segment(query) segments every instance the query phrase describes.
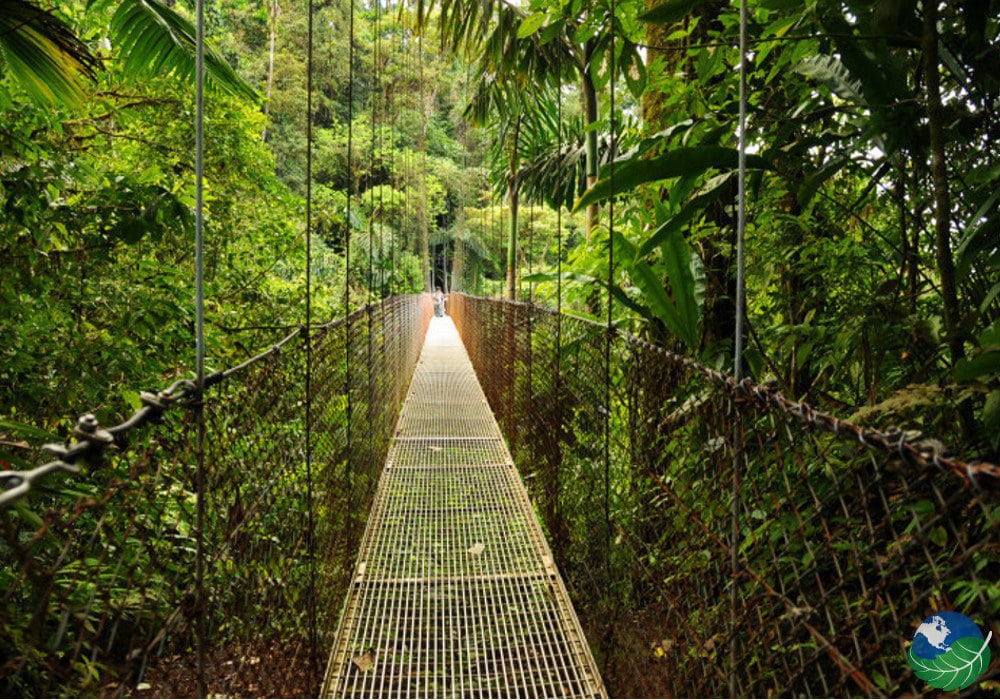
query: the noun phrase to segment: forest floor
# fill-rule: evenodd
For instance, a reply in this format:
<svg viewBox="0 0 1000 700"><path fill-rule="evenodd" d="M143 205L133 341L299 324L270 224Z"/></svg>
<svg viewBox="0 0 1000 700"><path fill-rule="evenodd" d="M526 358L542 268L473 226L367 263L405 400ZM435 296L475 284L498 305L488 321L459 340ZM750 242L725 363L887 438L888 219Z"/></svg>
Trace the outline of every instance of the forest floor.
<svg viewBox="0 0 1000 700"><path fill-rule="evenodd" d="M206 661L207 698L240 697L267 697L302 698L317 697L325 659L310 663L307 646L300 641L282 641L271 644L261 643L214 650ZM134 698L199 697L196 652L192 651L151 659L144 678L129 696Z"/></svg>

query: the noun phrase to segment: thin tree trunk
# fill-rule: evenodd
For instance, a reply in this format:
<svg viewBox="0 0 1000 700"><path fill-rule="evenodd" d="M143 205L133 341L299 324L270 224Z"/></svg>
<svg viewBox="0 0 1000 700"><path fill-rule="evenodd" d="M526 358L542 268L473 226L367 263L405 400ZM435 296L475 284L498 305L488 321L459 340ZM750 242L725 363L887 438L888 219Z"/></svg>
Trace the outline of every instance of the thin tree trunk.
<svg viewBox="0 0 1000 700"><path fill-rule="evenodd" d="M421 103L421 109L422 121L419 147L422 162L421 187L420 185L421 198L419 216L421 261L425 287L426 291L433 291L432 284L429 245L429 236L427 174L426 145L428 126L428 101L425 95L422 44L422 38L418 38L418 63Z"/></svg>
<svg viewBox="0 0 1000 700"><path fill-rule="evenodd" d="M923 25L922 48L927 97L927 109L931 156L931 168L935 205L935 251L941 290L946 332L953 367L965 357L965 335L961 326L961 315L957 291L954 262L951 247L951 206L945 149L945 137L943 131L943 113L940 90L936 0L929 1L922 2L924 15ZM966 400L958 404L958 416L963 438L976 441L979 437L971 402Z"/></svg>
<svg viewBox="0 0 1000 700"><path fill-rule="evenodd" d="M584 64L581 69L582 79L582 96L586 133L586 179L588 188L592 187L597 181L599 166L598 141L596 131L590 128L598 120L598 96L589 71L589 65L594 53L595 42L591 40L586 43L584 50ZM598 216L598 204L588 205L586 212L585 227L585 239L589 241Z"/></svg>
<svg viewBox="0 0 1000 700"><path fill-rule="evenodd" d="M518 152L521 118L519 114L515 121L513 135L508 144L508 204L510 212L507 253L507 273L506 277L507 289L507 299L516 300L517 270L518 223L519 189L517 179Z"/></svg>
<svg viewBox="0 0 1000 700"><path fill-rule="evenodd" d="M452 291L459 291L470 288L465 281L466 269L466 254L464 242L461 238L456 238L452 265Z"/></svg>
<svg viewBox="0 0 1000 700"><path fill-rule="evenodd" d="M914 230L911 237L907 221L909 213L906 203L906 186L905 173L900 166L895 185L895 196L899 218L901 248L903 255L903 265L902 276L905 281L905 299L907 312L911 315L916 314L916 308L918 289L918 272L919 258L917 230Z"/></svg>
<svg viewBox="0 0 1000 700"><path fill-rule="evenodd" d="M935 251L942 296L945 326L953 365L964 358L964 338L960 326L960 312L956 286L954 262L951 247L950 221L951 207L945 150L945 139L943 131L943 114L940 91L936 1L923 2L923 28L922 47L927 99L927 110L931 156L930 162L935 204Z"/></svg>
<svg viewBox="0 0 1000 700"><path fill-rule="evenodd" d="M262 130L261 137L262 142L266 142L267 138L267 123L269 119L270 111L270 104L273 88L274 73L276 46L276 32L277 18L280 11L280 7L277 0L273 0L268 4L269 27L269 53L268 68L265 99L264 105L265 125Z"/></svg>

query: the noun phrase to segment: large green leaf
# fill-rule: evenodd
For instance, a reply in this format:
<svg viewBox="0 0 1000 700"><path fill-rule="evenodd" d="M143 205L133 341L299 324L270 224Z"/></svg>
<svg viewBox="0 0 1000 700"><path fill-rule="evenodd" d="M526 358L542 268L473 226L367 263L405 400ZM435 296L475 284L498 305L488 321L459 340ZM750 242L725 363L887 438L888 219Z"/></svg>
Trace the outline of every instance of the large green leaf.
<svg viewBox="0 0 1000 700"><path fill-rule="evenodd" d="M841 9L833 3L820 3L815 7L820 20L834 41L842 63L853 80L857 81L858 87L866 103L873 106L888 105L909 97L905 63L901 63L884 45L877 42L858 41L855 34L855 27L848 22Z"/></svg>
<svg viewBox="0 0 1000 700"><path fill-rule="evenodd" d="M662 278L650 264L643 260L637 260L631 268L632 279L641 292L651 311L674 335L692 349L697 347L699 339L698 327L700 319L704 293L703 280L700 288L694 272L695 262L692 251L680 231L676 230L663 241L662 249L663 255L662 261L670 287L669 294L663 283Z"/></svg>
<svg viewBox="0 0 1000 700"><path fill-rule="evenodd" d="M956 267L959 272L967 272L972 266L979 253L996 247L997 234L1000 229L1000 214L996 205L1000 199L1000 189L995 189L991 194L980 206L969 219L970 224L964 230L960 241L955 251Z"/></svg>
<svg viewBox="0 0 1000 700"><path fill-rule="evenodd" d="M174 75L183 80L194 81L196 65L196 29L192 23L158 0L121 0L111 20L111 27L123 61L122 67L126 72L136 76L153 75ZM205 55L206 82L230 93L254 99L256 94L224 59L211 49L207 49Z"/></svg>
<svg viewBox="0 0 1000 700"><path fill-rule="evenodd" d="M34 426L9 420L0 420L0 430L13 436L32 439L38 441L59 441L61 438L59 434L38 428Z"/></svg>
<svg viewBox="0 0 1000 700"><path fill-rule="evenodd" d="M666 290L660 278L648 263L640 260L636 262L631 271L631 277L636 286L642 293L654 316L663 322L670 331L678 337L683 339L684 331L678 311Z"/></svg>
<svg viewBox="0 0 1000 700"><path fill-rule="evenodd" d="M631 190L642 184L675 177L700 175L711 169L735 169L738 164L738 150L711 144L674 149L654 158L630 157L605 166L601 170L601 178L578 199L573 210L578 211L590 205L609 198L613 193L617 195ZM746 159L747 167L753 169L765 169L769 167L768 162L758 155L748 155ZM613 177L610 168L614 168Z"/></svg>
<svg viewBox="0 0 1000 700"><path fill-rule="evenodd" d="M972 358L966 358L959 361L956 366L955 371L956 380L960 382L977 381L987 381L994 377L1000 376L1000 321L997 321L979 335L977 339L977 347Z"/></svg>
<svg viewBox="0 0 1000 700"><path fill-rule="evenodd" d="M667 273L683 332L677 335L690 347L696 348L698 340L698 324L700 317L700 306L697 299L698 291L692 264L695 255L681 232L678 230L667 236L661 247L663 255L662 259Z"/></svg>
<svg viewBox="0 0 1000 700"><path fill-rule="evenodd" d="M724 176L719 176L708 189L694 197L684 205L678 213L672 216L658 226L648 238L639 246L638 255L643 256L647 255L665 242L667 238L677 232L710 204L719 199L728 186L731 179L731 173Z"/></svg>
<svg viewBox="0 0 1000 700"><path fill-rule="evenodd" d="M518 39L524 39L538 31L546 21L548 17L547 13L543 12L536 12L526 17L520 24L518 28L517 35Z"/></svg>
<svg viewBox="0 0 1000 700"><path fill-rule="evenodd" d="M994 351L983 351L973 359L964 358L957 363L955 370L955 377L958 382L983 381L1000 375L1000 352Z"/></svg>
<svg viewBox="0 0 1000 700"><path fill-rule="evenodd" d="M651 318L650 310L635 302L619 285L611 284L610 291L615 300L644 318ZM608 289L607 280L599 279L590 275L580 273L564 272L561 277L565 280L576 282L587 286L596 285ZM522 280L529 283L554 282L559 279L559 275L546 272L539 272L523 276Z"/></svg>
<svg viewBox="0 0 1000 700"><path fill-rule="evenodd" d="M916 676L928 682L932 687L947 691L965 688L974 683L986 669L990 660L989 637L985 640L970 636L957 640L951 644L950 650L932 659L924 659L915 655L911 646L909 653L909 662Z"/></svg>
<svg viewBox="0 0 1000 700"><path fill-rule="evenodd" d="M97 61L72 30L55 16L23 0L1 0L0 8L0 65L5 64L9 75L37 102L50 105L58 103L78 105L86 100L85 81L92 78Z"/></svg>

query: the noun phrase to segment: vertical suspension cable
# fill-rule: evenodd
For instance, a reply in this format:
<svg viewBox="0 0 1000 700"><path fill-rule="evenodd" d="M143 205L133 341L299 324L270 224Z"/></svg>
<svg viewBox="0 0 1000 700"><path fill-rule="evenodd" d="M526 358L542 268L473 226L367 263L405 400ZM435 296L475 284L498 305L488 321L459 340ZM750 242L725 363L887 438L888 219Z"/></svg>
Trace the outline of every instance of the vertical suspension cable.
<svg viewBox="0 0 1000 700"><path fill-rule="evenodd" d="M563 205L561 198L557 208L557 275L556 284L557 298L556 302L557 320L557 326L556 330L557 336L557 353L561 351L561 324L562 302L562 215ZM562 158L563 143L562 138L562 77L560 73L557 77L557 150L558 158Z"/></svg>
<svg viewBox="0 0 1000 700"><path fill-rule="evenodd" d="M205 33L204 0L196 0L196 109L195 142L196 197L195 210L196 241L195 268L196 322L196 384L198 397L195 406L197 430L196 496L197 500L196 519L196 585L198 604L196 628L197 648L197 666L196 673L199 696L206 697L207 690L205 674L207 634L206 593L204 588L205 568L205 547L204 536L206 500L205 452L206 432L204 409L205 350L204 327L204 172L204 53Z"/></svg>
<svg viewBox="0 0 1000 700"><path fill-rule="evenodd" d="M557 297L556 301L555 374L555 386L554 399L558 408L556 430L554 440L559 457L555 462L555 473L552 481L553 493L548 496L552 499L552 513L554 514L552 531L556 538L555 547L560 551L563 545L562 536L561 510L559 506L560 488L560 476L562 459L560 443L559 442L563 429L562 375L561 371L562 353L562 239L563 232L562 219L563 202L560 197L557 206L557 270L556 287ZM556 95L557 117L557 155L561 161L563 145L562 124L562 74L557 72L557 90ZM563 552L557 551L560 556Z"/></svg>
<svg viewBox="0 0 1000 700"><path fill-rule="evenodd" d="M386 297L385 282L385 237L386 219L384 195L387 184L391 183L391 165L386 165L385 138L386 123L389 119L388 114L388 101L385 88L385 81L383 64L388 65L384 53L382 31L381 27L376 36L379 59L376 84L381 102L381 118L379 123L378 142L379 161L385 169L387 182L383 182L379 189L379 208L380 216L379 239L379 298L383 303L382 309L384 313L384 301ZM379 25L379 13L381 0L376 0L376 24ZM383 333L383 344L385 338Z"/></svg>
<svg viewBox="0 0 1000 700"><path fill-rule="evenodd" d="M746 90L747 34L748 14L746 0L740 1L739 46L740 61L739 66L738 182L737 207L737 266L734 363L734 378L738 384L742 379L745 291L745 252L744 247L746 212L746 121L747 101ZM738 402L734 406L733 466L731 508L731 568L729 654L730 671L729 676L729 695L736 697L736 654L737 594L739 571L738 551L739 547L739 528L740 482L744 456L742 446L742 422Z"/></svg>
<svg viewBox="0 0 1000 700"><path fill-rule="evenodd" d="M354 69L355 41L354 34L355 12L354 0L348 0L350 8L349 12L348 63L348 111L347 168L346 225L344 287L343 303L344 307L344 337L345 371L344 379L346 399L345 412L345 442L347 455L344 467L348 506L345 521L347 525L346 541L348 559L353 555L353 510L354 506L352 478L352 465L353 461L351 452L353 407L351 387L351 376L352 368L351 355L350 263L352 226L352 207L354 183L353 166Z"/></svg>
<svg viewBox="0 0 1000 700"><path fill-rule="evenodd" d="M742 361L744 338L745 272L745 252L744 245L746 214L746 124L747 99L746 94L747 9L746 0L741 0L740 9L739 49L740 55L739 83L738 152L737 237L737 279L735 325L734 376L737 382L741 381L743 372Z"/></svg>
<svg viewBox="0 0 1000 700"><path fill-rule="evenodd" d="M399 191L399 179L396 169L397 165L395 156L396 150L396 144L399 139L399 123L401 119L399 101L393 91L394 108L390 118L389 131L389 168L394 191ZM387 291L389 298L395 295L394 281L396 262L396 245L402 234L402 224L406 216L400 218L398 230L393 230L389 243L390 251L388 270L388 282ZM397 24L394 28L392 34L395 41L395 54L397 58L402 52L401 28ZM389 92L387 87L386 94L386 111L388 112Z"/></svg>
<svg viewBox="0 0 1000 700"><path fill-rule="evenodd" d="M312 181L313 159L313 75L314 53L314 0L308 0L306 82L306 184L305 243L306 254L305 267L305 315L304 338L306 355L305 378L305 455L307 502L307 534L308 578L307 611L309 628L310 666L316 688L319 682L317 599L316 594L315 508L312 466L312 306L311 300L312 288L311 262L312 258Z"/></svg>
<svg viewBox="0 0 1000 700"><path fill-rule="evenodd" d="M612 539L610 492L610 473L611 391L611 348L613 329L613 297L611 292L614 279L614 216L615 212L614 165L616 143L615 124L615 111L616 107L615 92L616 83L615 38L615 24L616 0L610 0L610 37L609 130L610 134L608 150L609 160L609 196L607 297L608 301L604 355L605 374L604 495L605 511L606 543L605 570L606 582L610 582L610 554Z"/></svg>
<svg viewBox="0 0 1000 700"><path fill-rule="evenodd" d="M371 172L369 186L369 199L371 210L368 229L368 306L374 302L374 231L376 207L375 176L377 145L376 123L377 119L379 68L380 61L378 40L379 8L379 0L373 0L374 20L372 26L373 81L371 113L371 132L369 168ZM369 359L371 354L369 346Z"/></svg>
<svg viewBox="0 0 1000 700"><path fill-rule="evenodd" d="M500 198L500 207L497 218L496 245L499 257L498 268L500 275L500 283L497 290L497 299L504 298L506 285L507 271L507 257L504 243L503 194ZM499 45L497 51L502 53L504 44L504 27L502 17L502 7L498 6L497 14ZM494 67L494 79L499 82L500 76L498 67ZM491 188L491 207L494 195ZM499 140L494 137L495 142ZM496 136L501 135L497 132Z"/></svg>
<svg viewBox="0 0 1000 700"><path fill-rule="evenodd" d="M410 29L407 23L403 21L403 11L406 7L406 2L401 2L399 11L400 27L399 29L403 67L403 73L408 76L412 75L410 63L410 51L413 41L410 35ZM410 210L410 159L407 148L403 148L402 156L403 186L404 190L403 197L403 214L400 220L401 224L411 225L413 216ZM399 112L401 144L406 141L402 137L402 127L406 124L403 120L403 101L400 99ZM402 234L402 225L400 225L400 234ZM409 242L409 237L403 242Z"/></svg>
<svg viewBox="0 0 1000 700"><path fill-rule="evenodd" d="M495 224L495 214L493 202L493 194L491 186L487 178L487 203L489 207L489 218L488 233L489 237L493 237ZM492 297L492 291L490 295Z"/></svg>
<svg viewBox="0 0 1000 700"><path fill-rule="evenodd" d="M376 144L376 123L377 119L379 56L377 39L379 10L379 0L374 0L374 20L372 24L373 77L371 115L371 137L369 157L370 176L369 181L370 194L369 199L371 209L368 230L368 265L367 278L368 282L366 324L366 337L367 353L366 357L367 391L365 396L366 414L366 423L370 428L365 431L367 446L367 460L373 460L376 450L377 431L375 427L375 414L377 407L374 398L375 377L377 369L374 365L374 346L373 342L374 328L374 244L375 202ZM368 467L377 468L376 464L369 464Z"/></svg>
<svg viewBox="0 0 1000 700"><path fill-rule="evenodd" d="M530 278L533 272L532 265L532 255L534 224L534 208L535 204L534 197L529 200L528 215L528 241L526 258L528 277ZM528 293L527 300L529 304L533 303L533 298L534 282L528 281ZM532 145L532 158L537 160L537 135L535 135Z"/></svg>

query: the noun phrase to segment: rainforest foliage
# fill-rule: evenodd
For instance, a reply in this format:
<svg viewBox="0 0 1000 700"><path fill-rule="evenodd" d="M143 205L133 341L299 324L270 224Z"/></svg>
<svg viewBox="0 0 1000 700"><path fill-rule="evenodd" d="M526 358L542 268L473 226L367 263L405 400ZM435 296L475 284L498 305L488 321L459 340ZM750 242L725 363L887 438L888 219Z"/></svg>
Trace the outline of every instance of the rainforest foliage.
<svg viewBox="0 0 1000 700"><path fill-rule="evenodd" d="M218 368L244 357L305 320L306 202L311 202L313 311L321 320L391 294L440 287L540 301L599 318L611 312L618 325L722 368L731 368L735 309L738 4L709 0L553 0L375 4L313 1L273 0L206 0L209 55L206 101L206 280L209 365ZM967 456L996 457L1000 443L1000 160L1000 1L970 0L934 5L915 0L749 1L747 258L748 373L794 397L863 422L904 425L941 436ZM12 443L19 439L15 423L55 429L71 416L90 409L109 423L139 399L136 392L189 373L193 355L194 125L193 3L188 0L9 0L0 4L0 353L0 414ZM311 177L306 158L311 119Z"/></svg>

